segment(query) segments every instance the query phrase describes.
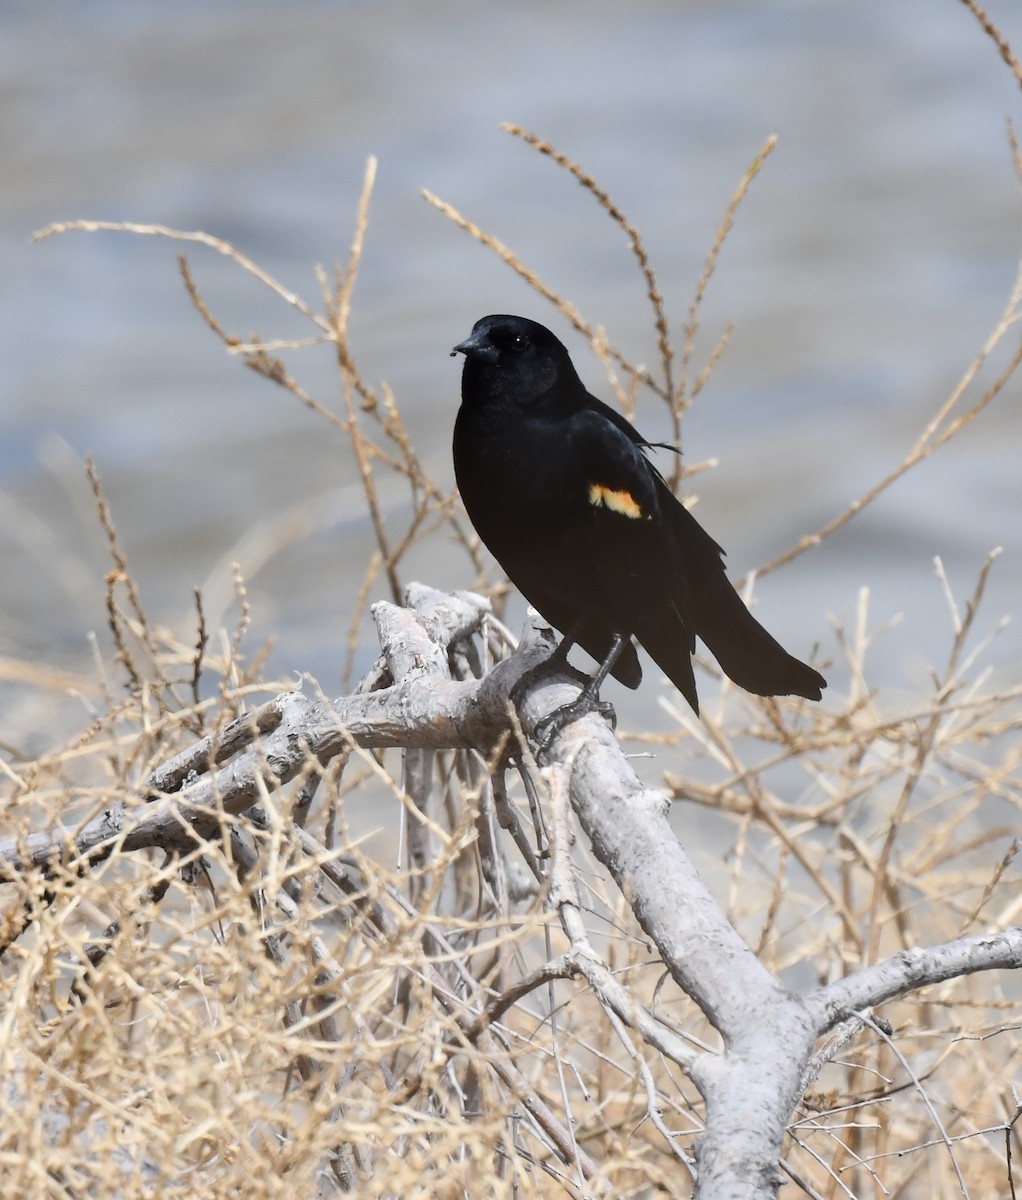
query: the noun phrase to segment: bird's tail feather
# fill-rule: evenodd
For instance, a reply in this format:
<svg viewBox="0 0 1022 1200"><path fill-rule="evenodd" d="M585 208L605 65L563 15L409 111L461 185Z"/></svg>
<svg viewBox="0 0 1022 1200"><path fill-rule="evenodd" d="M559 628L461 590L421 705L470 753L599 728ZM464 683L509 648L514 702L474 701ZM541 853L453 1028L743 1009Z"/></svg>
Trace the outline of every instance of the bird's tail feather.
<svg viewBox="0 0 1022 1200"><path fill-rule="evenodd" d="M703 580L696 596L696 632L729 678L747 691L760 695L796 695L818 701L827 682L819 672L789 654L753 616L722 571L711 580Z"/></svg>
<svg viewBox="0 0 1022 1200"><path fill-rule="evenodd" d="M675 532L684 563L683 574L688 581L687 604L695 634L704 642L728 677L745 690L758 695L796 695L818 701L827 683L820 673L789 654L753 616L727 578L722 561L723 551L683 505L673 507Z"/></svg>

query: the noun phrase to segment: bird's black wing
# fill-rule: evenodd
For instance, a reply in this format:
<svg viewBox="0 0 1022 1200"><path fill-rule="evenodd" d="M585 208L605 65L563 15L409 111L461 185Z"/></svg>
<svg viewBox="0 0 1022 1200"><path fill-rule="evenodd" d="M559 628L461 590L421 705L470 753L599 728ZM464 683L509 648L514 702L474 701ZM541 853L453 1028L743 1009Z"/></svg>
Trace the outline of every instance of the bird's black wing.
<svg viewBox="0 0 1022 1200"><path fill-rule="evenodd" d="M676 498L644 453L650 445L617 413L596 401L577 422L578 454L590 471L588 498L591 503L587 528L591 551L603 588L604 603L621 631L634 635L698 713L698 703L691 663L696 635L705 643L729 678L751 693L763 695L797 695L819 700L825 681L820 674L788 653L753 616L726 576L723 550Z"/></svg>
<svg viewBox="0 0 1022 1200"><path fill-rule="evenodd" d="M608 629L635 637L697 710L697 699L691 660L697 631L691 567L664 503L677 504L657 471L645 456L645 440L618 414L595 400L572 419L573 460L584 465L584 478L577 484L586 513L578 525L598 589L593 608L605 616ZM707 535L706 539L719 558L719 549ZM581 642L590 653L596 653L582 637Z"/></svg>

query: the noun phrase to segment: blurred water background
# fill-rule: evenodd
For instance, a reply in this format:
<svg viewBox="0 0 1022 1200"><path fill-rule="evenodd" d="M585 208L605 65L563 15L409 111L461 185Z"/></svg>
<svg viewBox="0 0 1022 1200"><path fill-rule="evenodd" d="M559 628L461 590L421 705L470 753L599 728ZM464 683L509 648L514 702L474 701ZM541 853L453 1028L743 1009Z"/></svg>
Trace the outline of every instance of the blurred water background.
<svg viewBox="0 0 1022 1200"><path fill-rule="evenodd" d="M707 295L696 359L703 362L729 321L736 326L728 351L684 424L686 456L720 459L720 468L698 478L699 514L741 575L839 512L897 464L987 338L1014 285L1022 243L1019 195L1004 119L1022 111L1018 86L965 6L955 0L603 4L334 3L176 0L175 5L55 2L4 6L0 44L2 179L0 183L0 658L73 670L88 667L90 630L103 635L106 553L82 473L84 455L93 453L148 614L187 633L193 586L205 587L214 619L229 599L227 564L237 558L249 582L254 642L273 634L272 672L313 672L331 694L340 691L348 620L374 542L351 455L339 434L228 356L198 318L178 280L175 244L120 235L67 235L30 246L31 231L59 219L131 220L206 231L229 240L287 286L316 302L315 266L345 258L367 156L378 156L378 179L352 323L354 349L367 382L392 386L420 453L446 486L460 369L446 352L487 311L518 311L549 323L567 342L593 391L610 393L601 369L562 320L504 266L420 199L426 186L508 244L634 359L655 363L655 340L642 284L621 234L570 177L497 128L518 121L584 164L642 231L679 338L703 260L735 186L769 133L780 140L741 211ZM817 550L761 582L759 615L793 652L836 654L830 620L853 622L859 589L869 587L874 628L903 615L869 658L869 681L896 696L923 689L928 666L946 660L952 625L932 565L938 554L963 599L990 549L1003 545L978 629L1018 613L1022 582L1019 380L970 428ZM199 287L227 328L243 336L306 336L310 329L227 260L186 246ZM24 748L47 745L60 719L6 673L0 732ZM472 577L461 553L436 538L413 563L417 576L438 588L467 587ZM323 403L337 406L337 370L328 346L290 359L303 385ZM1010 625L986 659L1011 681L1022 660L1022 634ZM648 720L659 691L612 692L626 726ZM1002 0L987 11L1022 48L1022 10ZM638 423L653 437L667 431L654 402L643 400ZM282 522L280 552L264 553L274 522ZM405 496L391 488L385 503L400 518ZM847 688L847 670L838 662L831 687ZM1013 331L996 360L1018 345Z"/></svg>

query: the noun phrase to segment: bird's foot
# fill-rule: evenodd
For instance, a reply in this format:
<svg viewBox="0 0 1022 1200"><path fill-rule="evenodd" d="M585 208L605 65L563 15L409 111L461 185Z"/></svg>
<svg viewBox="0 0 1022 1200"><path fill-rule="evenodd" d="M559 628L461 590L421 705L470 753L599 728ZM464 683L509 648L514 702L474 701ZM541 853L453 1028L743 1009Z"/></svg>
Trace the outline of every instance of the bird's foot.
<svg viewBox="0 0 1022 1200"><path fill-rule="evenodd" d="M528 689L544 677L564 673L568 674L584 687L589 684L591 678L575 668L556 652L524 673L510 689L509 698L516 710L520 712Z"/></svg>
<svg viewBox="0 0 1022 1200"><path fill-rule="evenodd" d="M566 672L583 685L579 696L573 701L559 707L538 722L533 732L533 736L541 753L548 751L556 736L570 723L594 712L606 719L612 728L616 728L616 713L611 703L600 700L595 679L578 670L555 653L549 658L524 673L510 690L509 698L516 710L520 712L528 689L542 677Z"/></svg>
<svg viewBox="0 0 1022 1200"><path fill-rule="evenodd" d="M598 690L591 688L591 680L583 689L576 700L561 706L538 722L533 733L541 752L546 753L559 733L569 724L594 712L608 721L612 730L616 728L616 713L611 702L599 700Z"/></svg>
<svg viewBox="0 0 1022 1200"><path fill-rule="evenodd" d="M573 701L559 707L536 724L533 735L541 753L546 753L561 730L572 722L595 712L607 720L612 729L616 729L616 713L611 703L600 700L599 689L616 657L615 653L595 676L590 677L567 662L567 646L571 644L566 638L551 656L523 674L510 690L509 699L520 714L528 688L545 676L567 673L582 686L579 696Z"/></svg>

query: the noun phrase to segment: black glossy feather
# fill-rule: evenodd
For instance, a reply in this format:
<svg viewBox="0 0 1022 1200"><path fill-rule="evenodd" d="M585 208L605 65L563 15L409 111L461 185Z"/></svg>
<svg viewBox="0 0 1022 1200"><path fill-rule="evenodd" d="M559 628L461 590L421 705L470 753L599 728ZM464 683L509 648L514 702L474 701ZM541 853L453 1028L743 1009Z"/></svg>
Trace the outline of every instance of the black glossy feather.
<svg viewBox="0 0 1022 1200"><path fill-rule="evenodd" d="M792 656L755 620L726 577L722 550L674 496L646 453L650 446L623 416L586 392L561 341L541 325L520 317L497 315L482 318L455 351L465 354L461 403L454 429L455 474L465 507L481 539L528 601L553 625L602 662L616 632L637 639L698 713L698 702L691 661L698 635L730 678L751 693L819 698L826 682L818 672ZM613 669L614 676L633 689L642 680L638 658L630 641Z"/></svg>

